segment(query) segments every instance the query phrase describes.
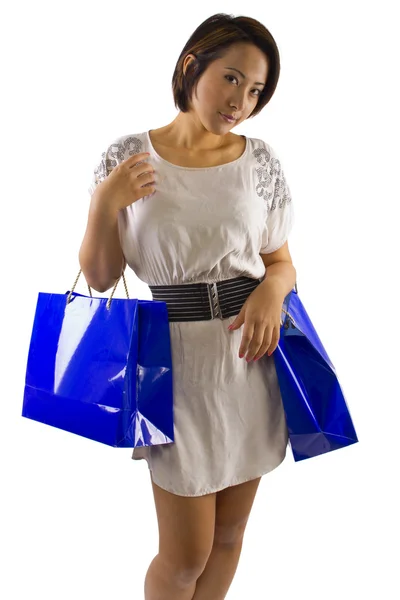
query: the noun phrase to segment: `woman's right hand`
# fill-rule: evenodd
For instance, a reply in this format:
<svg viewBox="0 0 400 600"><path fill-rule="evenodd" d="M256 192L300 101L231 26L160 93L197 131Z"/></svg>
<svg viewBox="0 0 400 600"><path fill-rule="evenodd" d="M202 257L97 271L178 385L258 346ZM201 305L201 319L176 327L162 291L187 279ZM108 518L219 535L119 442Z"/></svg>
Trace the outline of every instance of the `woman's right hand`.
<svg viewBox="0 0 400 600"><path fill-rule="evenodd" d="M95 193L97 197L102 199L118 211L124 209L140 199L155 192L154 169L149 163L141 162L148 158L149 153L144 153L135 154L114 167L111 172L96 188Z"/></svg>

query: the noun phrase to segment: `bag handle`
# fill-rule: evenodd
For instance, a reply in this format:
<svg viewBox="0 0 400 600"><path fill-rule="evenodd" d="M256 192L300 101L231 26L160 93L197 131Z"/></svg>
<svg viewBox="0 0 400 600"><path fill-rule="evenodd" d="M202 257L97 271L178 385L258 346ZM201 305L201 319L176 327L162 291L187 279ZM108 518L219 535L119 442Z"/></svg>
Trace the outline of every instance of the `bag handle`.
<svg viewBox="0 0 400 600"><path fill-rule="evenodd" d="M123 279L123 281L127 298L128 299L129 299L129 295L128 291L124 271L120 277L119 277L114 286L111 294L110 297L107 302L106 308L109 310L111 303L111 301L121 278ZM80 269L72 288L67 298L67 304L69 304L72 295L82 272L82 269ZM91 289L89 285L87 283L87 285L89 292L91 298L92 296L93 298Z"/></svg>
<svg viewBox="0 0 400 600"><path fill-rule="evenodd" d="M290 313L283 308L280 310L287 315L287 317L291 320L293 327L294 325L297 329L297 326L294 319ZM297 283L297 281L296 280L294 288L297 295L298 294ZM281 318L280 324L283 325L283 322Z"/></svg>
<svg viewBox="0 0 400 600"><path fill-rule="evenodd" d="M291 321L294 327L295 326L297 328L296 322L295 321L291 314L284 309L282 307L281 311L287 315L287 316ZM283 324L282 319L281 321L281 327Z"/></svg>

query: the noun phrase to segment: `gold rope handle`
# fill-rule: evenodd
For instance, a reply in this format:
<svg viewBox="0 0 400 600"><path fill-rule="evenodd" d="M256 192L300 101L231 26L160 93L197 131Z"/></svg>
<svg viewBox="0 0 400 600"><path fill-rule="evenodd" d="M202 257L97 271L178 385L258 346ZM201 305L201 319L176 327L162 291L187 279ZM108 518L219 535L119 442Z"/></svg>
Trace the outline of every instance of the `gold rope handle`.
<svg viewBox="0 0 400 600"><path fill-rule="evenodd" d="M296 324L293 318L290 314L290 313L286 311L286 310L282 308L281 311L285 313L289 318L292 322L295 327L297 328ZM281 319L281 326L283 325L283 321Z"/></svg>
<svg viewBox="0 0 400 600"><path fill-rule="evenodd" d="M297 328L296 324L293 318L290 314L290 313L285 310L282 307L281 312L284 312L289 318L292 322L295 327ZM295 290L298 295L297 281L295 283ZM282 327L283 324L283 321L281 319L280 323Z"/></svg>
<svg viewBox="0 0 400 600"><path fill-rule="evenodd" d="M106 308L109 310L113 296L115 292L119 282L121 278L122 277L124 285L127 298L128 299L129 299L129 295L127 286L124 271L120 277L119 277L114 286L110 297L107 302ZM82 270L80 269L72 288L67 298L67 304L69 304L72 295L82 272ZM89 285L87 283L87 285L89 292L91 298L92 296L93 298L91 289Z"/></svg>
<svg viewBox="0 0 400 600"><path fill-rule="evenodd" d="M297 328L296 324L293 318L290 314L290 313L285 310L282 307L281 312L284 312L289 318L292 322L295 327ZM297 281L295 283L295 290L298 295ZM281 318L280 325L283 326L283 322Z"/></svg>

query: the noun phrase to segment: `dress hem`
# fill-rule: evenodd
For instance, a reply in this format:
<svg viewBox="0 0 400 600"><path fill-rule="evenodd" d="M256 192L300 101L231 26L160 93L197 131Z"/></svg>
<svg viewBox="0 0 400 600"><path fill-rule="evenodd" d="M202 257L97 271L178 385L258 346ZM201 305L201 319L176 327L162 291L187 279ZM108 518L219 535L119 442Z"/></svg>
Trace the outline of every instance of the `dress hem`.
<svg viewBox="0 0 400 600"><path fill-rule="evenodd" d="M255 474L245 479L238 480L234 480L233 482L224 484L213 489L205 491L201 491L193 494L188 494L180 493L174 490L165 487L156 481L154 477L153 471L151 470L149 464L148 466L153 482L159 487L166 491L175 495L186 497L197 497L206 495L218 492L230 487L242 484L247 482L261 477L271 472L283 463L286 457L286 451L285 453L278 463L259 474Z"/></svg>

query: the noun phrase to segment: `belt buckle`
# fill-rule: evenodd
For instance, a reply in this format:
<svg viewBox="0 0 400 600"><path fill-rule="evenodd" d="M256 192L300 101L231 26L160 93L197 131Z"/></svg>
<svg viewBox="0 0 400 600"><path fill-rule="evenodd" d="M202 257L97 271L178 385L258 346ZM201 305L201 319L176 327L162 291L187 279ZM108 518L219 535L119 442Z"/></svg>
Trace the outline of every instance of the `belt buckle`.
<svg viewBox="0 0 400 600"><path fill-rule="evenodd" d="M219 299L217 286L217 282L212 283L207 283L207 288L208 294L211 313L211 320L217 317L221 319L223 318L221 312L221 308L219 303Z"/></svg>

